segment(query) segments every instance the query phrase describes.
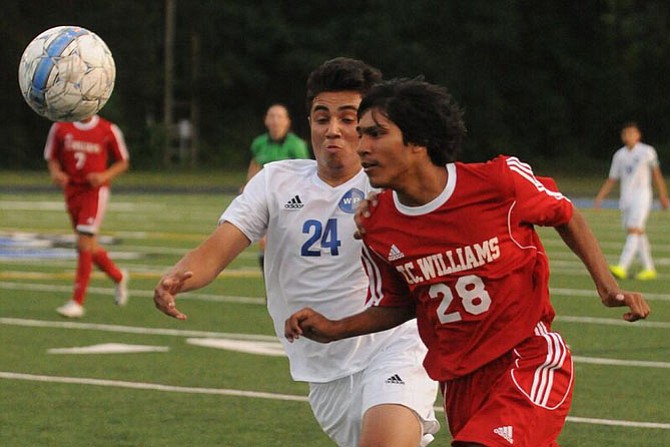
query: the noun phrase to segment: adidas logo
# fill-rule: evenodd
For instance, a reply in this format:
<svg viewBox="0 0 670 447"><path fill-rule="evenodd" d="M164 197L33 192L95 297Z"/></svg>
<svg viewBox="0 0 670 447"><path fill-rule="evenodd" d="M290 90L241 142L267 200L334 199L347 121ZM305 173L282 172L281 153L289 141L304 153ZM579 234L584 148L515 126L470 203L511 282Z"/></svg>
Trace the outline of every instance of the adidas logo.
<svg viewBox="0 0 670 447"><path fill-rule="evenodd" d="M390 261L394 261L404 257L405 255L394 245L396 244L392 244L391 248L388 255L388 260Z"/></svg>
<svg viewBox="0 0 670 447"><path fill-rule="evenodd" d="M295 195L294 197L287 202L284 206L285 209L301 209L304 205L299 196L300 195Z"/></svg>
<svg viewBox="0 0 670 447"><path fill-rule="evenodd" d="M513 430L512 426L503 426L497 428L493 430L494 433L500 436L506 440L508 442L513 445L514 444L513 437Z"/></svg>
<svg viewBox="0 0 670 447"><path fill-rule="evenodd" d="M396 374L386 379L385 383L394 384L404 385L405 383L400 377L398 374Z"/></svg>

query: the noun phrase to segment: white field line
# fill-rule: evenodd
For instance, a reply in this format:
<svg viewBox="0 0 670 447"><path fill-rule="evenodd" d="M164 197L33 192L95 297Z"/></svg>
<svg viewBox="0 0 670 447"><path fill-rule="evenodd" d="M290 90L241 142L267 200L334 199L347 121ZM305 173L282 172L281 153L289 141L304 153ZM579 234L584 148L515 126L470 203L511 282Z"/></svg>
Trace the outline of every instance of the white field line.
<svg viewBox="0 0 670 447"><path fill-rule="evenodd" d="M224 295L218 295L189 292L179 296L178 300L198 300L212 302L219 302L249 304L265 305L265 299L258 297L248 297ZM0 290L18 290L47 293L71 293L72 286L62 286L46 284L28 284L24 283L0 281ZM88 287L88 294L113 295L114 289L110 288L96 287ZM130 294L131 298L137 297L146 298L153 298L153 291L149 290L130 290Z"/></svg>
<svg viewBox="0 0 670 447"><path fill-rule="evenodd" d="M156 328L88 323L65 321L53 321L0 317L0 324L13 326L84 330L121 333L128 333L144 335L161 335L191 338L211 338L235 340L245 340L258 341L268 344L277 344L277 349L281 349L281 345L275 336L255 334L246 334L202 331ZM573 360L577 363L583 363L616 366L626 366L670 369L670 363L645 361L573 356ZM669 323L662 328L670 327ZM622 321L623 324L631 324Z"/></svg>
<svg viewBox="0 0 670 447"><path fill-rule="evenodd" d="M647 328L670 329L670 322L660 322L641 320L632 323L621 319L578 316L557 316L555 321L563 323L591 324L615 326L619 326L631 328Z"/></svg>
<svg viewBox="0 0 670 447"><path fill-rule="evenodd" d="M193 394L219 395L277 400L285 401L308 402L308 398L304 396L229 389L208 388L173 386L153 383L83 378L37 375L0 371L0 378L4 379L51 383L56 383L99 386L121 388L147 390ZM670 423L645 422L591 418L568 416L567 421L569 422L611 426L670 430ZM435 407L435 411L443 413L442 407Z"/></svg>
<svg viewBox="0 0 670 447"><path fill-rule="evenodd" d="M645 361L612 359L604 358L599 358L576 356L572 356L574 363L581 363L612 366L627 366L632 367L653 368L670 369L670 363L666 362Z"/></svg>
<svg viewBox="0 0 670 447"><path fill-rule="evenodd" d="M549 289L552 296L560 295L558 296L577 297L587 297L591 298L598 299L595 289L582 289L560 288L553 287ZM670 301L670 294L652 293L644 293L645 298L650 301Z"/></svg>
<svg viewBox="0 0 670 447"><path fill-rule="evenodd" d="M236 340L252 340L268 342L277 340L275 336L255 334L243 334L218 332L174 329L160 328L152 328L104 324L82 323L81 322L36 320L0 317L0 324L28 327L40 327L85 330L91 330L107 332L140 334L143 335L160 335L184 337L199 337L226 338Z"/></svg>
<svg viewBox="0 0 670 447"><path fill-rule="evenodd" d="M180 299L189 300L200 300L214 302L232 302L265 305L265 299L258 297L248 297L206 294L190 292L180 296ZM0 281L0 290L23 290L27 291L51 293L56 292L71 292L71 286L44 285L42 284L29 284L20 282ZM556 296L597 298L595 290L587 289L551 288L550 290L552 295ZM644 296L649 301L670 301L670 294L650 293L645 293ZM89 293L106 294L113 294L113 288L89 287ZM152 297L154 293L150 290L131 290L132 296L143 297ZM232 274L235 271L230 271L231 276L240 276L253 275L251 269L240 269L239 273ZM224 270L222 277L226 274Z"/></svg>

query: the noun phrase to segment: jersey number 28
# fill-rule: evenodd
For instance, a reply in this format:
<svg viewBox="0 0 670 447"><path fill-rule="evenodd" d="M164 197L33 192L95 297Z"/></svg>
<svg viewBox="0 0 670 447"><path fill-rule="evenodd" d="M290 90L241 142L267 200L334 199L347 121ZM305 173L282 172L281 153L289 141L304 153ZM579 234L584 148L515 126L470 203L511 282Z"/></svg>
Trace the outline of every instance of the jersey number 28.
<svg viewBox="0 0 670 447"><path fill-rule="evenodd" d="M491 298L481 278L475 275L466 275L459 278L455 283L454 288L458 297L461 301L465 311L473 315L479 315L485 312L490 308L491 302ZM438 283L431 286L428 293L431 299L441 299L440 303L437 309L437 314L439 319L442 324L454 323L462 320L462 316L460 312L456 311L447 313L447 310L454 299L454 294L449 286L443 283Z"/></svg>

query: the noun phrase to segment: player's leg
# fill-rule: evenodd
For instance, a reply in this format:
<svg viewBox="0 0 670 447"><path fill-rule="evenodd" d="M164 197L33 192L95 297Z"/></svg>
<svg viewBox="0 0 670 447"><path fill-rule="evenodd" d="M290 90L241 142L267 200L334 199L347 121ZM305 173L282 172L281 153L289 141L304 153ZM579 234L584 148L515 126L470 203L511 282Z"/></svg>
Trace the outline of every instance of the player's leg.
<svg viewBox="0 0 670 447"><path fill-rule="evenodd" d="M91 234L79 233L77 237L78 265L77 266L73 296L73 300L83 306L86 296L87 290L91 275L93 262L92 260L93 256L92 252L93 248L96 244L95 236Z"/></svg>
<svg viewBox="0 0 670 447"><path fill-rule="evenodd" d="M111 279L116 283L115 296L115 302L119 305L125 305L128 299L127 286L129 275L127 271L119 269L110 258L106 250L98 244L96 238L94 245L91 249L93 263ZM109 199L109 187L101 187L97 189L91 190L88 194L83 206L83 212L87 217L87 224L85 229L94 234L97 234L103 222Z"/></svg>
<svg viewBox="0 0 670 447"><path fill-rule="evenodd" d="M78 318L84 316L84 303L91 274L92 268L92 253L91 251L93 235L77 234L77 249L78 255L72 299L64 305L57 308L57 312L63 316L70 318Z"/></svg>
<svg viewBox="0 0 670 447"><path fill-rule="evenodd" d="M445 406L454 438L453 446L483 445L489 447L507 447L511 445L542 447L558 447L556 440L562 429L570 407L573 388L573 376L571 356L560 335L547 331L543 325L538 325L535 335L526 340L510 353L488 364L466 377L448 382L445 393Z"/></svg>
<svg viewBox="0 0 670 447"><path fill-rule="evenodd" d="M634 223L636 213L635 209L629 207L622 210L622 225L626 230L627 236L617 264L609 267L612 273L617 279L626 279L628 276L628 270L639 249L640 238Z"/></svg>
<svg viewBox="0 0 670 447"><path fill-rule="evenodd" d="M359 388L361 372L326 383L309 383L309 400L312 411L317 421L326 435L340 447L356 447L359 438L361 422L360 413L354 410L360 407L361 393Z"/></svg>
<svg viewBox="0 0 670 447"><path fill-rule="evenodd" d="M391 404L384 404L372 407L365 412L363 419L359 447L372 447L397 446L416 447L420 445L423 434L423 430L422 423L418 416L411 410L403 405Z"/></svg>
<svg viewBox="0 0 670 447"><path fill-rule="evenodd" d="M427 350L419 338L415 328L406 323L406 327L401 328L388 343L386 347L374 356L364 374L363 399L361 410L363 421L359 447L391 446L406 447L426 446L433 440L433 436L439 429L440 425L435 416L434 406L437 395L438 384L429 378L422 364Z"/></svg>
<svg viewBox="0 0 670 447"><path fill-rule="evenodd" d="M60 315L70 318L79 318L85 314L83 305L86 297L86 293L92 269L92 255L90 250L91 244L90 239L85 238L85 233L81 233L78 229L79 225L84 222L82 213L83 195L81 191L71 190L66 193L66 202L69 215L77 237L76 246L78 257L72 296L71 300L64 305L56 309Z"/></svg>
<svg viewBox="0 0 670 447"><path fill-rule="evenodd" d="M645 231L646 224L651 208L651 204L640 207L634 223L638 230L639 238L639 242L638 253L643 269L636 275L636 279L641 280L648 280L655 279L657 276L651 252L651 247Z"/></svg>

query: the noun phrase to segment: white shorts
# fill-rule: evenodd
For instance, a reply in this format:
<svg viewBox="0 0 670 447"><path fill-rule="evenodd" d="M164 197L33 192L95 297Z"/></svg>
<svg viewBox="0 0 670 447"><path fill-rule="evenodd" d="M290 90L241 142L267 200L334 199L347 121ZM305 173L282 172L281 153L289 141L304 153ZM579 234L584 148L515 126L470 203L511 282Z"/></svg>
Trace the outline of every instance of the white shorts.
<svg viewBox="0 0 670 447"><path fill-rule="evenodd" d="M641 200L643 201L637 201L621 208L622 216L622 226L626 229L636 228L644 230L651 208L651 201Z"/></svg>
<svg viewBox="0 0 670 447"><path fill-rule="evenodd" d="M381 404L400 404L412 410L422 423L424 435L420 446L425 446L431 442L440 425L435 417L434 408L438 387L437 383L429 378L422 365L425 354L425 347L417 338L398 338L374 355L366 369L349 376L326 383L310 383L309 400L314 414L325 433L341 447L357 447L360 436L363 416L368 409Z"/></svg>

